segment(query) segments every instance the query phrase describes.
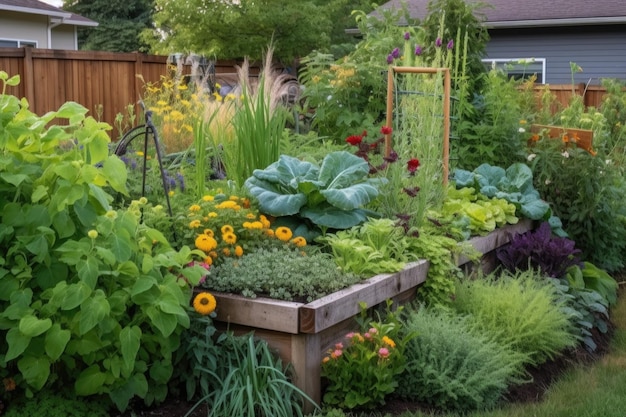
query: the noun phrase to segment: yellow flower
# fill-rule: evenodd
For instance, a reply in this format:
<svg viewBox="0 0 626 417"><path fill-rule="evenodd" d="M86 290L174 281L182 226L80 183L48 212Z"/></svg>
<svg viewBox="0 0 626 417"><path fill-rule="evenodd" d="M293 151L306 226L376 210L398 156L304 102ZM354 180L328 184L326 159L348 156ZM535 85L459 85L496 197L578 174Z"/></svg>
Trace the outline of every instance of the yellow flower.
<svg viewBox="0 0 626 417"><path fill-rule="evenodd" d="M229 198L230 201L239 201L239 197L234 195L231 195Z"/></svg>
<svg viewBox="0 0 626 417"><path fill-rule="evenodd" d="M330 361L330 358L327 356L323 358L322 363L326 363Z"/></svg>
<svg viewBox="0 0 626 417"><path fill-rule="evenodd" d="M202 200L207 202L215 200L214 199L214 197L210 195L204 195L202 198Z"/></svg>
<svg viewBox="0 0 626 417"><path fill-rule="evenodd" d="M247 229L263 229L263 224L259 221L255 221L253 222L243 222L242 226Z"/></svg>
<svg viewBox="0 0 626 417"><path fill-rule="evenodd" d="M231 252L229 248L224 248L222 251L223 254L228 257L231 256Z"/></svg>
<svg viewBox="0 0 626 417"><path fill-rule="evenodd" d="M215 212L209 212L208 215L209 218L214 218L218 216L219 215Z"/></svg>
<svg viewBox="0 0 626 417"><path fill-rule="evenodd" d="M206 253L210 252L217 247L217 243L215 239L209 235L203 234L199 234L195 240L195 246L199 249Z"/></svg>
<svg viewBox="0 0 626 417"><path fill-rule="evenodd" d="M203 261L204 263L208 265L212 265L213 263L213 258L210 256L206 256Z"/></svg>
<svg viewBox="0 0 626 417"><path fill-rule="evenodd" d="M291 243L298 247L303 247L307 245L306 239L303 237L299 236L294 238L289 242Z"/></svg>
<svg viewBox="0 0 626 417"><path fill-rule="evenodd" d="M193 229L197 228L201 226L201 221L196 219L197 220L192 220L189 224L189 228Z"/></svg>
<svg viewBox="0 0 626 417"><path fill-rule="evenodd" d="M88 231L88 237L92 239L96 239L98 236L98 232L95 230L93 229Z"/></svg>
<svg viewBox="0 0 626 417"><path fill-rule="evenodd" d="M240 246L238 244L235 248L235 254L237 257L241 257L243 254L243 248Z"/></svg>
<svg viewBox="0 0 626 417"><path fill-rule="evenodd" d="M230 232L226 233L225 232L222 236L222 239L225 243L230 244L235 244L237 241L237 237L234 233Z"/></svg>
<svg viewBox="0 0 626 417"><path fill-rule="evenodd" d="M202 292L197 294L193 302L193 306L196 312L202 315L207 315L211 314L215 310L217 303L215 297L210 293L206 292Z"/></svg>
<svg viewBox="0 0 626 417"><path fill-rule="evenodd" d="M385 344L392 348L395 348L396 344L395 343L392 339L387 336L383 336L382 341Z"/></svg>
<svg viewBox="0 0 626 417"><path fill-rule="evenodd" d="M234 208L239 205L234 201L229 200L225 201L224 201L215 206L218 209L222 209L229 208L234 209Z"/></svg>
<svg viewBox="0 0 626 417"><path fill-rule="evenodd" d="M260 215L259 217L261 224L262 222L263 228L267 228L266 229L270 227L270 222L265 215Z"/></svg>
<svg viewBox="0 0 626 417"><path fill-rule="evenodd" d="M208 253L208 254L210 257L214 259L218 257L218 255L216 251L213 250Z"/></svg>
<svg viewBox="0 0 626 417"><path fill-rule="evenodd" d="M248 213L246 216L246 218L252 220L256 218L256 215L252 213Z"/></svg>
<svg viewBox="0 0 626 417"><path fill-rule="evenodd" d="M221 231L222 235L229 233L234 233L234 228L230 225L224 225L221 227Z"/></svg>
<svg viewBox="0 0 626 417"><path fill-rule="evenodd" d="M168 193L168 194L170 197L174 196L175 192L172 190L171 189Z"/></svg>
<svg viewBox="0 0 626 417"><path fill-rule="evenodd" d="M288 227L282 226L275 229L275 236L280 240L284 242L288 242L292 237L292 232Z"/></svg>
<svg viewBox="0 0 626 417"><path fill-rule="evenodd" d="M214 233L212 229L204 229L203 233L211 237L214 237Z"/></svg>
<svg viewBox="0 0 626 417"><path fill-rule="evenodd" d="M271 229L265 229L265 232L267 236L271 237L275 237L275 234L273 230Z"/></svg>
<svg viewBox="0 0 626 417"><path fill-rule="evenodd" d="M200 205L195 204L191 206L190 206L189 210L193 212L196 212L201 210L201 209Z"/></svg>

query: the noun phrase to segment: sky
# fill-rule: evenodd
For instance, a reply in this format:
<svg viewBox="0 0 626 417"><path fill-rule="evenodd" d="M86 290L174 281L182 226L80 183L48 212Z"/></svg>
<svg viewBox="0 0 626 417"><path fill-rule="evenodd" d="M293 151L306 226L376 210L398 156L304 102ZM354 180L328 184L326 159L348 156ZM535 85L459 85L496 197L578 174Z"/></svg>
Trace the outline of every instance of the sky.
<svg viewBox="0 0 626 417"><path fill-rule="evenodd" d="M39 0L45 3L47 3L57 7L61 7L63 2L62 0Z"/></svg>

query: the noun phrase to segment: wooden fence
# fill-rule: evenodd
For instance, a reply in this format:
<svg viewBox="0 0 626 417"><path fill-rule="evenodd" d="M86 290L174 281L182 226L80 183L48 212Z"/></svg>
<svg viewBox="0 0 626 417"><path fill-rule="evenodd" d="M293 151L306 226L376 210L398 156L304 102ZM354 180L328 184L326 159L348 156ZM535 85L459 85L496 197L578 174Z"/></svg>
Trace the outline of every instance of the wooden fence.
<svg viewBox="0 0 626 417"><path fill-rule="evenodd" d="M167 74L167 57L137 53L122 53L58 50L24 47L22 48L0 48L0 68L11 76L19 74L22 80L18 86L8 88L7 93L27 99L33 112L40 115L57 109L66 101L74 101L86 107L92 116L113 126L115 118L118 113L126 114L126 109L129 104L136 105L143 94L144 84L158 82L162 76ZM240 62L232 61L221 61L215 64L216 78L232 79ZM258 65L252 64L250 70L251 75L258 74ZM191 66L186 66L184 72L188 74ZM134 114L139 114L140 109L136 106Z"/></svg>
<svg viewBox="0 0 626 417"><path fill-rule="evenodd" d="M86 107L95 118L113 125L117 113L125 114L128 104L136 104L142 95L145 82L158 82L162 76L167 74L167 57L134 53L121 53L55 50L25 47L21 48L0 48L0 68L11 76L17 74L21 76L20 86L8 88L8 93L28 100L32 111L41 115L49 111L57 110L66 101L75 101ZM560 103L566 106L573 92L584 96L585 105L599 107L605 90L602 86L587 86L582 84L574 86L573 91L571 85L552 85L548 86ZM219 61L214 65L217 82L220 78L233 80L234 68L242 62L228 61ZM258 74L259 65L251 64L251 75ZM536 86L535 91L541 95L543 86ZM135 113L140 114L137 107Z"/></svg>

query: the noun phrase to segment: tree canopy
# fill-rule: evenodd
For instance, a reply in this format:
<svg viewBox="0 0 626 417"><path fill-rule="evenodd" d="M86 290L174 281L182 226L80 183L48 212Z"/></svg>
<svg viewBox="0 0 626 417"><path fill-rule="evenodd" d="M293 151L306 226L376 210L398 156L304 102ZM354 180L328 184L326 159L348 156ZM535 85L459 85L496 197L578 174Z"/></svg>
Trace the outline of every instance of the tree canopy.
<svg viewBox="0 0 626 417"><path fill-rule="evenodd" d="M350 10L362 5L371 8L366 1L330 0L289 1L275 0L155 0L156 6L155 21L157 41L153 43L153 53L191 52L208 56L216 56L222 59L239 59L245 57L252 59L260 59L270 43L274 45L274 56L280 61L288 63L316 49L327 50L333 42L345 42L343 29L350 24Z"/></svg>
<svg viewBox="0 0 626 417"><path fill-rule="evenodd" d="M94 28L80 28L78 32L79 49L124 52L138 51L147 52L149 48L148 44L140 38L140 34L148 28L152 27L152 17L154 0L64 0L64 9L96 21L100 24Z"/></svg>

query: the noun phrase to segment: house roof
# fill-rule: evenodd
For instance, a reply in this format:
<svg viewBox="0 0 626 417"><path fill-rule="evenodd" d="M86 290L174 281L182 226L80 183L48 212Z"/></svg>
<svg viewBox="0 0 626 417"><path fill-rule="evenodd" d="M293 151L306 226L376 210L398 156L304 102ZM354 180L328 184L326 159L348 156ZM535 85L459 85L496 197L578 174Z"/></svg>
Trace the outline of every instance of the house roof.
<svg viewBox="0 0 626 417"><path fill-rule="evenodd" d="M59 8L37 0L0 0L0 12L1 10L49 16L51 23L67 24L78 26L97 26L98 23L82 16L69 12L67 12Z"/></svg>
<svg viewBox="0 0 626 417"><path fill-rule="evenodd" d="M622 0L554 0L548 1L540 0L465 0L469 3L482 3L488 6L477 9L479 13L484 15L486 27L494 28L537 27L544 26L563 26L615 24L626 24L626 2ZM402 4L406 4L411 18L423 19L427 14L427 7L430 0L392 0L379 7L386 9L400 9Z"/></svg>

